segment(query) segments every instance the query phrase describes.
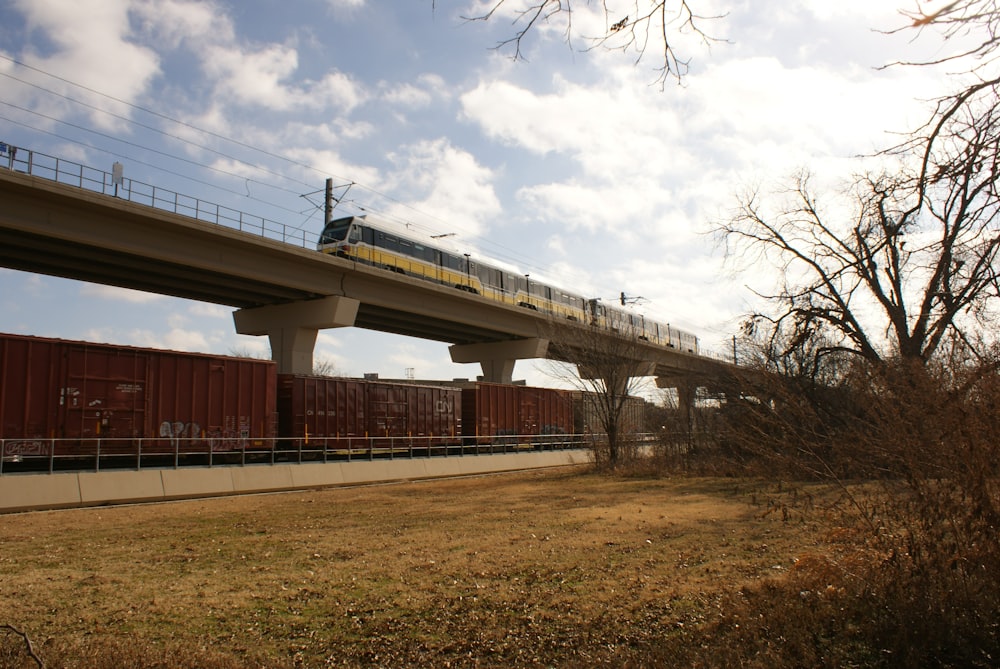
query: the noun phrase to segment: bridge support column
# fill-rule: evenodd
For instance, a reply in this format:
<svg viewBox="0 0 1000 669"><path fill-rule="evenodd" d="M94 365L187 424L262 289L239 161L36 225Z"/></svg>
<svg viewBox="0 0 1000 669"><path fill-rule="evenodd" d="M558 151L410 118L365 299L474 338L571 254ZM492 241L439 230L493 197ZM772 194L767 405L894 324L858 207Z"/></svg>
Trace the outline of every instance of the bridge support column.
<svg viewBox="0 0 1000 669"><path fill-rule="evenodd" d="M481 363L484 380L488 382L509 384L513 383L513 370L515 362L521 359L544 358L550 341L540 338L525 339L462 345L452 345L449 349L452 361L456 363Z"/></svg>
<svg viewBox="0 0 1000 669"><path fill-rule="evenodd" d="M277 361L278 373L311 374L313 369L313 352L319 329L354 326L360 301L351 298L332 296L320 299L237 310L233 315L236 331L240 334L257 335L268 335L272 353L272 359Z"/></svg>
<svg viewBox="0 0 1000 669"><path fill-rule="evenodd" d="M697 385L692 379L685 377L676 378L672 377L656 377L656 384L658 388L668 389L673 388L677 394L678 409L689 434L693 431L696 414L694 410L697 391Z"/></svg>

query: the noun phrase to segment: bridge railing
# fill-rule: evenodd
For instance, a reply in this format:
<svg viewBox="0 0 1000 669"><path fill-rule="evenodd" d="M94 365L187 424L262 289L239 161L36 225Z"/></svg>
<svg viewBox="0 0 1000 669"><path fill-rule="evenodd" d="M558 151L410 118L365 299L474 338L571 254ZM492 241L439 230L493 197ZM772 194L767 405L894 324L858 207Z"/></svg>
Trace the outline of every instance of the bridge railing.
<svg viewBox="0 0 1000 669"><path fill-rule="evenodd" d="M457 457L538 451L573 450L590 447L593 436L566 435L506 435L494 438L442 437L358 437L247 439L178 438L6 439L0 439L0 476L22 473L180 468L190 466L206 467L364 461L442 457Z"/></svg>
<svg viewBox="0 0 1000 669"><path fill-rule="evenodd" d="M177 192L71 161L0 142L0 167L42 178L62 184L75 187L181 215L303 248L315 249L319 238L318 234Z"/></svg>

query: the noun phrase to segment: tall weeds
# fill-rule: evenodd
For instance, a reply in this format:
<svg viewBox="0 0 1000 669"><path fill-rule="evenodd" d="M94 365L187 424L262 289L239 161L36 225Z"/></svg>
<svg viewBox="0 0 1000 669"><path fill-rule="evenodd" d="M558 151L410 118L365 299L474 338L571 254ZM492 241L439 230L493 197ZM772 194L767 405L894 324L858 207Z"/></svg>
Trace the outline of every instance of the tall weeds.
<svg viewBox="0 0 1000 669"><path fill-rule="evenodd" d="M715 633L743 648L743 658L767 656L769 666L865 666L984 667L1000 665L1000 368L996 360L969 362L952 360L946 363L852 366L833 383L813 383L808 379L749 376L734 380L729 397L741 397L712 412L717 425L714 443L689 457L688 467L766 477L825 479L841 485L846 502L836 523L851 526L849 545L840 547L834 559L806 563L784 582L742 594L732 605L750 622L739 628L717 628ZM768 645L751 640L748 628ZM825 648L819 656L807 648Z"/></svg>

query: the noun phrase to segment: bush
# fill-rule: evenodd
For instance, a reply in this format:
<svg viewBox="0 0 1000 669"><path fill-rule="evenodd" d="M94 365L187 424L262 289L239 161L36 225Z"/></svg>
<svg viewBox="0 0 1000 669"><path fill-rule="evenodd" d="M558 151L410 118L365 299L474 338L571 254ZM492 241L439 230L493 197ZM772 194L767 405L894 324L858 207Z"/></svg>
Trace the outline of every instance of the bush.
<svg viewBox="0 0 1000 669"><path fill-rule="evenodd" d="M744 623L718 622L708 634L736 652L742 666L901 666L954 667L996 666L1000 659L1000 470L996 436L1000 431L1000 365L994 360L972 364L953 359L944 364L854 365L831 385L760 375L735 379L730 401L716 412L715 442L689 455L685 468L703 473L832 480L843 486L847 521L855 527L850 568L832 563L803 568L787 580L742 593L729 604Z"/></svg>

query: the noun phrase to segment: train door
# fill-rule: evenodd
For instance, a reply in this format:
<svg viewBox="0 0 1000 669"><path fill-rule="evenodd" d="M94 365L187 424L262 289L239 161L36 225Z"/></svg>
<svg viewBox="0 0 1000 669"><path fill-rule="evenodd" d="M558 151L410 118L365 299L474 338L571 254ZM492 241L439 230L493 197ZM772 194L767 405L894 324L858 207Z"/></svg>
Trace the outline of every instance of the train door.
<svg viewBox="0 0 1000 669"><path fill-rule="evenodd" d="M405 395L399 387L383 383L370 383L367 390L367 416L371 430L371 436L382 437L399 437L406 436L408 407Z"/></svg>
<svg viewBox="0 0 1000 669"><path fill-rule="evenodd" d="M520 388L517 392L519 403L518 419L519 423L517 431L518 435L537 435L539 431L540 417L539 396L534 389L528 388Z"/></svg>
<svg viewBox="0 0 1000 669"><path fill-rule="evenodd" d="M121 438L141 436L146 422L146 399L149 380L149 357L127 349L113 350L91 349L85 346L67 349L64 382L60 392L64 436L72 438Z"/></svg>

